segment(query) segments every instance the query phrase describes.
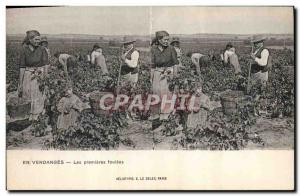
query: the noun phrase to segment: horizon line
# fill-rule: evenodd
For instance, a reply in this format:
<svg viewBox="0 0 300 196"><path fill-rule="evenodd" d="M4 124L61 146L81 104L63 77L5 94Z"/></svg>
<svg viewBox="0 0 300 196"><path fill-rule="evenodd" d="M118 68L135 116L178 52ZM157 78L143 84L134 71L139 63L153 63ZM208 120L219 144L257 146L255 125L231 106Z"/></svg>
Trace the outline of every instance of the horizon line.
<svg viewBox="0 0 300 196"><path fill-rule="evenodd" d="M236 34L234 33L196 33L186 34L180 33L176 33L174 34L169 34L172 35L209 35L207 34L214 35L260 35L264 34L277 35L294 35L294 33L254 33L256 34L248 33L243 34L241 33ZM149 36L149 34L118 34L114 35L104 34L95 34L77 33L54 33L56 34L50 33L46 33L43 35L82 35L99 36ZM6 33L6 35L24 35L21 33ZM154 33L150 35L154 35L156 33Z"/></svg>

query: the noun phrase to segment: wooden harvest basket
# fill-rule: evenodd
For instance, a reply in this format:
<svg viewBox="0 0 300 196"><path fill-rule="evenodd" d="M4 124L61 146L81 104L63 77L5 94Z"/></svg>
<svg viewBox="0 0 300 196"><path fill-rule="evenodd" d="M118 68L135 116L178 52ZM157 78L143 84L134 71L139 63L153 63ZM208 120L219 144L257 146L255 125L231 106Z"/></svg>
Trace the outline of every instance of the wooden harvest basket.
<svg viewBox="0 0 300 196"><path fill-rule="evenodd" d="M30 102L18 97L12 97L8 100L7 105L7 111L10 118L15 119L23 119L29 117L30 112L31 108L31 104Z"/></svg>
<svg viewBox="0 0 300 196"><path fill-rule="evenodd" d="M94 114L99 116L104 115L110 115L111 113L111 111L109 110L105 110L100 107L100 101L101 97L102 97L107 94L112 94L113 96L113 93L109 92L105 92L95 91L91 93L89 97L91 107ZM113 104L114 100L110 98L106 98L104 104L106 106L114 105Z"/></svg>
<svg viewBox="0 0 300 196"><path fill-rule="evenodd" d="M231 115L237 113L238 105L245 99L244 92L242 91L226 91L222 93L221 94L221 103L223 110L224 114L229 115Z"/></svg>

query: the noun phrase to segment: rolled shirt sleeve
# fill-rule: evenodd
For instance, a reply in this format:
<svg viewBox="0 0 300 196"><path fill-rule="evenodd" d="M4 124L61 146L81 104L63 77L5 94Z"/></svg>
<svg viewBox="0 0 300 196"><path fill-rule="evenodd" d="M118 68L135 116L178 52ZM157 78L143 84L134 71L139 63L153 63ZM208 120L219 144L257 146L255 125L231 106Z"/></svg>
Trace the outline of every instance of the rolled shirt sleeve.
<svg viewBox="0 0 300 196"><path fill-rule="evenodd" d="M99 55L98 57L99 61L99 64L103 73L106 74L108 74L108 71L105 58L103 55Z"/></svg>
<svg viewBox="0 0 300 196"><path fill-rule="evenodd" d="M139 52L138 51L134 51L131 55L131 60L127 59L125 59L125 63L130 67L133 68L137 67L138 63L139 56Z"/></svg>
<svg viewBox="0 0 300 196"><path fill-rule="evenodd" d="M195 54L192 54L191 59L194 64L199 64L199 56Z"/></svg>
<svg viewBox="0 0 300 196"><path fill-rule="evenodd" d="M70 55L64 54L60 54L59 59L60 64L64 65L62 66L67 66L67 60L69 56Z"/></svg>
<svg viewBox="0 0 300 196"><path fill-rule="evenodd" d="M60 64L63 65L65 65L65 63L61 55L60 55L58 59Z"/></svg>
<svg viewBox="0 0 300 196"><path fill-rule="evenodd" d="M222 52L220 55L222 61L224 61L224 54Z"/></svg>
<svg viewBox="0 0 300 196"><path fill-rule="evenodd" d="M227 64L228 62L229 54L227 50L226 50L224 54L224 63Z"/></svg>
<svg viewBox="0 0 300 196"><path fill-rule="evenodd" d="M91 55L91 64L95 64L96 52L94 50Z"/></svg>
<svg viewBox="0 0 300 196"><path fill-rule="evenodd" d="M267 49L264 49L261 53L261 58L256 57L255 60L256 63L261 66L266 66L268 62L269 52Z"/></svg>

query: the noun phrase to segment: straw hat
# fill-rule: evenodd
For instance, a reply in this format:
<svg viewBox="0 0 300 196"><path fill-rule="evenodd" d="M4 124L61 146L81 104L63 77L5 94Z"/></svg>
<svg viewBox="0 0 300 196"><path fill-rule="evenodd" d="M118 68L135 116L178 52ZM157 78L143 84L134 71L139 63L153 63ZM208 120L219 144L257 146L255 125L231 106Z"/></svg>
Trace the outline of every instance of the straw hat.
<svg viewBox="0 0 300 196"><path fill-rule="evenodd" d="M46 36L42 36L44 37L41 37L41 44L43 42L47 42L48 43L47 37Z"/></svg>
<svg viewBox="0 0 300 196"><path fill-rule="evenodd" d="M251 43L256 43L263 42L266 38L264 36L260 35L254 35L251 40Z"/></svg>
<svg viewBox="0 0 300 196"><path fill-rule="evenodd" d="M171 42L169 43L172 44L176 42L178 42L179 44L180 40L179 37L173 37Z"/></svg>
<svg viewBox="0 0 300 196"><path fill-rule="evenodd" d="M122 42L120 42L124 45L129 44L136 42L136 40L131 38L125 37L124 38Z"/></svg>

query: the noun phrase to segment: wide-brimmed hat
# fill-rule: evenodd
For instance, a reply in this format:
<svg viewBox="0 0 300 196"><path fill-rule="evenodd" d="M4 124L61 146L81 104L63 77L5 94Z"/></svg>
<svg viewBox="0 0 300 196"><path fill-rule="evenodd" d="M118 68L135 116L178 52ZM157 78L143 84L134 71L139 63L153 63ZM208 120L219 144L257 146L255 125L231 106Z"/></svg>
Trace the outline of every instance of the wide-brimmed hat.
<svg viewBox="0 0 300 196"><path fill-rule="evenodd" d="M136 42L136 40L132 38L125 37L121 43L124 45L129 44Z"/></svg>
<svg viewBox="0 0 300 196"><path fill-rule="evenodd" d="M96 50L94 49L102 48L98 45L100 44L97 44L97 43L93 45L93 49Z"/></svg>
<svg viewBox="0 0 300 196"><path fill-rule="evenodd" d="M173 37L170 43L171 44L175 43L176 42L180 43L180 41L179 37Z"/></svg>
<svg viewBox="0 0 300 196"><path fill-rule="evenodd" d="M254 35L253 37L252 35L251 42L252 43L257 43L265 41L266 37L265 37L261 35Z"/></svg>
<svg viewBox="0 0 300 196"><path fill-rule="evenodd" d="M43 42L47 42L48 43L47 37L46 36L42 36L44 37L41 37L41 44Z"/></svg>

